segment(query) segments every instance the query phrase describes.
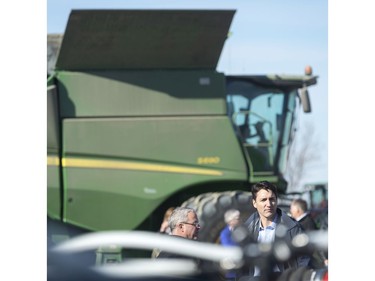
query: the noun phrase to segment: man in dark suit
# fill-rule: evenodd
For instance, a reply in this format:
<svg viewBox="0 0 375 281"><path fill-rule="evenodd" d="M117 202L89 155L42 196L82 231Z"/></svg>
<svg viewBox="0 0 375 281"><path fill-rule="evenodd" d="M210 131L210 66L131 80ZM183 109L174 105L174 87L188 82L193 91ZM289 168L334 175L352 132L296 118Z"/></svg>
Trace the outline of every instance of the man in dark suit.
<svg viewBox="0 0 375 281"><path fill-rule="evenodd" d="M300 223L300 224L305 231L317 230L317 227L308 210L307 202L303 199L299 198L300 199L294 199L291 204L290 207L290 213L293 218Z"/></svg>
<svg viewBox="0 0 375 281"><path fill-rule="evenodd" d="M307 202L301 198L293 200L290 206L290 213L292 218L299 222L301 226L306 232L319 230L314 220L308 210ZM309 266L313 268L323 268L328 265L328 259L327 254L323 251L314 251L312 255L312 259L310 261Z"/></svg>

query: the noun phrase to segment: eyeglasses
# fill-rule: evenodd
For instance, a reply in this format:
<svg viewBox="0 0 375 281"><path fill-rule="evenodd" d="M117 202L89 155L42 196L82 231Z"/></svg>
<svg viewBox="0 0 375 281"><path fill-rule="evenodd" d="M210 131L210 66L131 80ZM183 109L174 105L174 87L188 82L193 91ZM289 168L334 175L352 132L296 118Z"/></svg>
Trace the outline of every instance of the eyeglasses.
<svg viewBox="0 0 375 281"><path fill-rule="evenodd" d="M184 222L182 222L180 223L187 224L191 225L197 228L200 228L200 224L196 222L192 223Z"/></svg>

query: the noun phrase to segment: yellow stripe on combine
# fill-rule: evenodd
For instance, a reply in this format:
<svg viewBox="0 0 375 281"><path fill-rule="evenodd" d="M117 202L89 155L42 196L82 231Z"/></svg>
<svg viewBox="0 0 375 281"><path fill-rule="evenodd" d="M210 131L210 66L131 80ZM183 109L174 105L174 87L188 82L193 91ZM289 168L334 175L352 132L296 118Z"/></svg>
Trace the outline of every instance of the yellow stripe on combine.
<svg viewBox="0 0 375 281"><path fill-rule="evenodd" d="M59 164L59 158L56 156L48 156L47 159L47 165L50 166L58 166Z"/></svg>
<svg viewBox="0 0 375 281"><path fill-rule="evenodd" d="M65 167L88 168L118 169L143 171L162 172L176 173L191 174L208 175L217 176L221 176L224 174L222 172L215 170L207 169L187 168L175 166L167 165L145 164L133 162L125 161L99 160L86 159L72 158L62 158L62 166ZM48 165L58 165L58 157L48 157Z"/></svg>

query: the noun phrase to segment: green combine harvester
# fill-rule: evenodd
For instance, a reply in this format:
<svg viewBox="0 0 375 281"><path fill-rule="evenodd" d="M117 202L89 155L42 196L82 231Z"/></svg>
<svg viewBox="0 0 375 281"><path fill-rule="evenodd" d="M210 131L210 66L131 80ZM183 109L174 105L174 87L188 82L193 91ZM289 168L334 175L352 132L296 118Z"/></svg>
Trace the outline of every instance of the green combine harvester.
<svg viewBox="0 0 375 281"><path fill-rule="evenodd" d="M216 242L224 224L223 215L228 208L238 208L244 217L252 213L250 186L259 180L267 180L278 185L281 194L286 193L287 183L283 177L296 113L302 105L305 112L310 112L308 87L317 83L317 77L312 75L228 75L218 72L216 68L234 16L235 10L72 10L64 34L48 34L47 96L48 114L47 154L48 176L47 183L48 237L54 242L77 231L130 230L158 231L165 210L171 206L190 206L197 209L201 225L200 236L201 241Z"/></svg>

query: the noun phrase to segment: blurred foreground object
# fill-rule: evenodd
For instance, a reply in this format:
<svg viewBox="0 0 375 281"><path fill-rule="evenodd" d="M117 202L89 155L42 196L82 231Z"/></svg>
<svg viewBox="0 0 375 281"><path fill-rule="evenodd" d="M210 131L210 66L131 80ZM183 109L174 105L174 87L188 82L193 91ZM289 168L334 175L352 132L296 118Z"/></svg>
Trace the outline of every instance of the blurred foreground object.
<svg viewBox="0 0 375 281"><path fill-rule="evenodd" d="M48 252L48 280L52 281L85 280L96 280L100 281L115 280L215 280L218 271L240 269L256 262L263 261L267 263L277 260L284 260L302 251L309 251L313 248L326 248L327 244L326 233L318 232L302 236L294 240L291 245L285 244L282 239L273 245L266 245L248 244L239 226L235 236L243 246L223 247L221 245L184 239L175 239L167 235L161 235L157 233L134 231L116 231L91 233L78 236L70 240L60 242ZM89 263L81 257L85 254L95 256L95 250L113 246L122 248L125 252L131 249L146 249L151 250L155 248L185 256L187 259L162 259L126 258L120 261L99 264ZM315 270L305 269L303 275L311 279L281 279L287 275L300 274L302 270L284 272L277 280L324 281L323 276L327 276L329 270ZM203 262L199 268L190 258L200 258ZM276 281L269 278L267 281Z"/></svg>

